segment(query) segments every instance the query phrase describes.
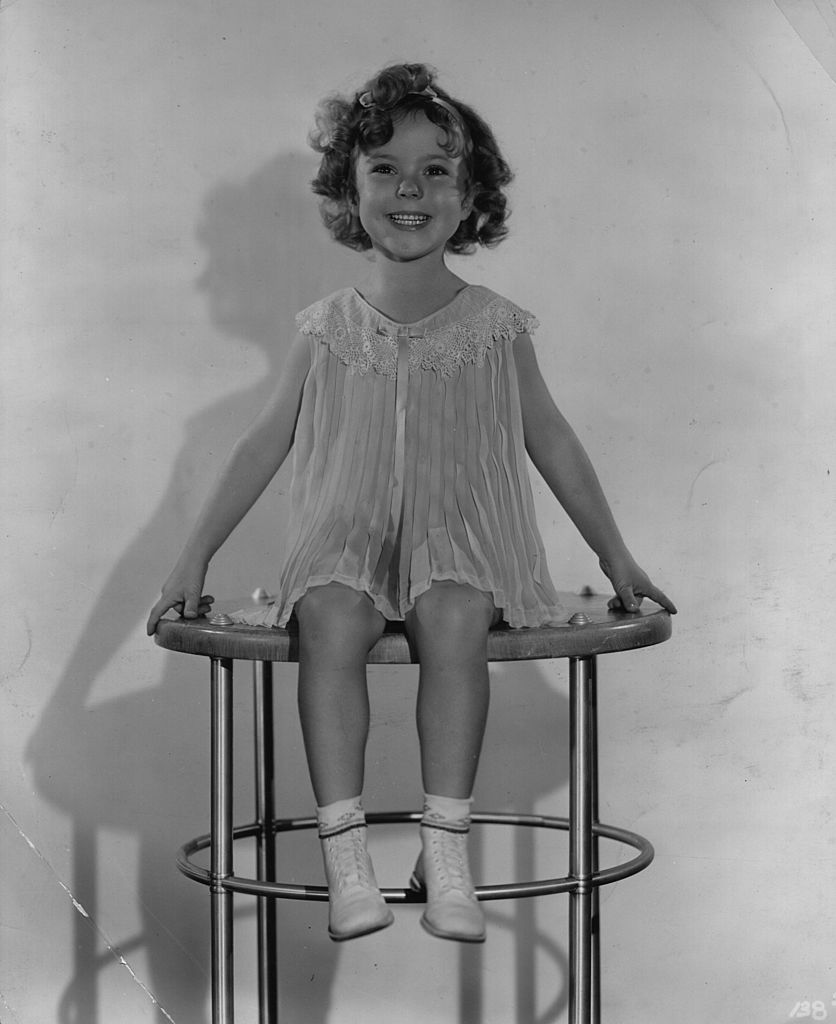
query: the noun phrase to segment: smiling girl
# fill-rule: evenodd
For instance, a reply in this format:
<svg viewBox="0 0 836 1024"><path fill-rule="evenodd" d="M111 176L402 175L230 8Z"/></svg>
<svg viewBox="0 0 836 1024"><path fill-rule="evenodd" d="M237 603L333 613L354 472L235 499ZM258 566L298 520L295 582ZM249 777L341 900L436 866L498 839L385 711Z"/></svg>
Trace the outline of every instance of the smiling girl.
<svg viewBox="0 0 836 1024"><path fill-rule="evenodd" d="M322 197L322 217L337 242L374 255L368 285L339 291L297 314L298 333L271 400L235 446L149 619L149 634L169 608L189 619L208 610L213 600L202 593L209 562L293 449L292 520L278 599L264 609L238 614L239 621L280 627L295 619L299 632L299 707L329 889L329 934L338 941L384 928L394 919L378 888L367 851L362 796L369 716L365 658L389 621L401 621L420 662L417 717L425 798L420 851L411 884L426 893L423 927L438 937L475 942L485 937L484 916L475 895L467 854L471 799L488 710L487 634L492 627L522 628L566 621L549 574L535 517L526 453L597 556L615 591L612 604L634 612L646 596L674 613L672 602L641 571L622 539L585 451L556 407L538 369L530 334L538 326L534 316L486 287L469 284L449 270L445 256L499 243L507 232L504 188L512 178L491 131L473 110L438 88L424 64L386 68L352 98L331 98L322 105L313 142L323 159L312 189Z"/></svg>

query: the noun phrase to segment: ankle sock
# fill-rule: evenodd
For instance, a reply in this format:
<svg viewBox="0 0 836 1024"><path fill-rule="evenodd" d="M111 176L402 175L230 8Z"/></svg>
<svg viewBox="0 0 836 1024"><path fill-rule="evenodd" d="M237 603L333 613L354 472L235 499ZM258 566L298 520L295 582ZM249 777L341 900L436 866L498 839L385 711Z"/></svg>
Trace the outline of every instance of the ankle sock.
<svg viewBox="0 0 836 1024"><path fill-rule="evenodd" d="M365 826L366 822L362 802L362 798L358 796L332 803L322 807L317 806L316 810L319 834L321 838L335 835L353 828Z"/></svg>
<svg viewBox="0 0 836 1024"><path fill-rule="evenodd" d="M451 832L464 833L468 832L470 827L470 814L472 803L472 798L461 799L429 794L425 794L422 825L430 826L444 829Z"/></svg>

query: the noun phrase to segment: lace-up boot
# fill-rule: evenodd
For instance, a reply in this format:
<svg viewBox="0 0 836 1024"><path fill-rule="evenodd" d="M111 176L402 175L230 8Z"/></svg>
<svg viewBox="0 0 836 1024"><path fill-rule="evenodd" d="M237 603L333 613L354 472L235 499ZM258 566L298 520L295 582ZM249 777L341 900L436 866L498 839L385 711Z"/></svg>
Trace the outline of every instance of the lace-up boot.
<svg viewBox="0 0 836 1024"><path fill-rule="evenodd" d="M329 892L329 935L335 941L342 941L374 932L392 924L394 917L383 898L375 878L373 867L366 848L366 826L364 822L349 825L330 834L320 835L325 871Z"/></svg>
<svg viewBox="0 0 836 1024"><path fill-rule="evenodd" d="M485 938L485 921L483 912L477 900L471 876L467 851L468 823L464 821L457 830L450 825L428 824L425 820L421 826L422 850L411 879L411 889L426 894L426 909L421 919L422 927L436 937L466 942L482 942Z"/></svg>

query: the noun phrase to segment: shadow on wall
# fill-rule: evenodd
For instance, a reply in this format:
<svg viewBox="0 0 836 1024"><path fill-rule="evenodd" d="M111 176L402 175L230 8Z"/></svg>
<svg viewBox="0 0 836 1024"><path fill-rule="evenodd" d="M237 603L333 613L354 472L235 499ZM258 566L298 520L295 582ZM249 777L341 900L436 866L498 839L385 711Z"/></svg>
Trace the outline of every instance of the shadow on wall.
<svg viewBox="0 0 836 1024"><path fill-rule="evenodd" d="M114 952L105 949L94 924L103 908L97 902L99 830L109 828L136 836L140 850L138 898L143 920L142 935L118 944L127 960L138 947L148 956L151 990L179 1024L196 1024L204 1019L202 1007L207 989L208 932L199 891L173 870L173 848L189 834L191 805L204 798L207 765L204 715L207 696L202 666L166 655L158 686L99 703L90 703L90 694L124 643L145 617L169 568L154 553L175 550L191 524L184 521L182 507L194 507L195 468L208 451L218 461L266 399L291 339L286 329L295 311L345 280L341 255L320 226L314 199L306 187L314 169L309 159L297 154L281 154L243 181L221 183L206 196L197 234L206 251L205 268L197 284L206 297L213 322L228 338L260 349L270 364L257 385L233 392L189 419L165 495L151 518L119 556L26 751L40 792L74 820L74 896L90 913L90 920L76 915L75 976L58 1010L60 1024L106 1024L97 1007L97 972L114 963ZM277 498L254 509L245 529L264 563L276 547ZM161 663L149 640L148 666Z"/></svg>
<svg viewBox="0 0 836 1024"><path fill-rule="evenodd" d="M154 601L166 571L154 552L173 550L189 528L180 509L191 506L195 468L208 451L221 458L266 398L283 360L292 314L316 298L351 282L362 269L357 256L333 244L322 228L307 183L315 169L307 157L289 152L276 157L244 181L220 183L206 198L198 234L208 259L197 286L205 293L213 322L228 338L262 349L269 363L266 375L255 386L232 393L189 419L165 495L152 516L117 559L28 747L27 757L40 793L73 820L73 895L90 916L74 915L74 975L57 1008L57 1024L110 1024L99 1003L100 973L142 953L148 965L147 987L159 1004L157 1021L200 1024L206 1019L209 952L208 902L204 889L179 876L174 865L175 846L208 828L208 687L203 662L148 650L148 665L162 656L163 670L157 686L100 702L90 701L91 692ZM566 733L566 702L537 670L522 696L497 700L496 719L523 707L517 724L497 721L494 750L487 749L480 778L481 807L496 810L498 794L508 794L508 805L524 813L532 810L536 799L566 784L566 757L556 754L552 764L529 764L531 750L559 746ZM310 1021L326 1021L340 950L326 938L323 912L285 903L280 910L281 947L291 953L281 968L282 1005L295 1019L294 1006ZM98 923L114 916L99 894L105 873L98 857L107 830L132 837L140 850L137 901L142 930L135 937L109 936L110 948ZM515 931L518 1020L535 1020L533 966L537 950L556 962L558 985L566 979L565 954L539 933L530 901L518 904L510 915L490 914L497 925ZM280 813L309 813L313 802L296 724L295 697L287 686L277 696L277 741L281 746ZM276 556L284 497L274 489L252 510L243 530L253 555L241 578L270 584L255 576ZM482 1019L479 951L460 951L460 1023L476 1024ZM320 856L314 847L301 844L282 868L305 880ZM515 855L520 877L532 877L533 849L528 830L519 830ZM542 1021L554 1020L565 1005L564 985ZM235 790L236 808L250 807L250 793ZM235 736L242 766L250 739ZM389 793L376 795L374 802L385 806ZM402 804L393 791L390 806ZM481 843L475 842L477 871Z"/></svg>

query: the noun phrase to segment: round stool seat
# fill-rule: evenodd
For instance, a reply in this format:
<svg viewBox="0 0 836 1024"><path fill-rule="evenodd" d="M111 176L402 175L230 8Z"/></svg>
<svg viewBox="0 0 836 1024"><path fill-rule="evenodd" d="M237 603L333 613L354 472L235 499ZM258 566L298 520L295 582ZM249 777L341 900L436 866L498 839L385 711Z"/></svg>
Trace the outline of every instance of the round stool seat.
<svg viewBox="0 0 836 1024"><path fill-rule="evenodd" d="M594 656L654 645L667 640L672 633L669 614L648 602L636 614L609 610L607 597L560 593L560 599L566 611L567 621L564 625L517 629L502 627L491 630L488 637L488 660L493 662ZM172 651L227 659L269 662L298 662L298 633L292 620L287 629L222 624L223 612L241 605L225 602L211 618L163 620L159 623L155 639L158 645ZM389 623L385 632L368 654L368 664L408 664L417 662L401 623Z"/></svg>

